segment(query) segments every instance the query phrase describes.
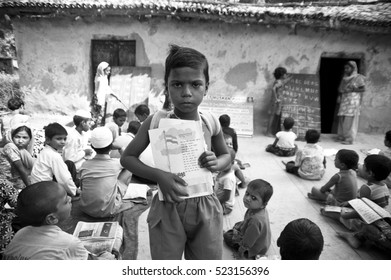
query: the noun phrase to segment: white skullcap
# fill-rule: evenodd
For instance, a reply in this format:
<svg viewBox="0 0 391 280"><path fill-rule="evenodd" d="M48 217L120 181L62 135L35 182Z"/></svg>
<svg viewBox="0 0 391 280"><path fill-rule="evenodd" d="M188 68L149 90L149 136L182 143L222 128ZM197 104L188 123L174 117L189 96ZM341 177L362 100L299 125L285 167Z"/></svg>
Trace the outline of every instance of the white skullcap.
<svg viewBox="0 0 391 280"><path fill-rule="evenodd" d="M105 127L98 127L91 131L91 144L94 148L98 148L98 149L107 147L108 146L113 142L113 137L112 133L109 128Z"/></svg>
<svg viewBox="0 0 391 280"><path fill-rule="evenodd" d="M87 119L91 119L91 113L85 110L77 110L75 114L77 116L79 116Z"/></svg>

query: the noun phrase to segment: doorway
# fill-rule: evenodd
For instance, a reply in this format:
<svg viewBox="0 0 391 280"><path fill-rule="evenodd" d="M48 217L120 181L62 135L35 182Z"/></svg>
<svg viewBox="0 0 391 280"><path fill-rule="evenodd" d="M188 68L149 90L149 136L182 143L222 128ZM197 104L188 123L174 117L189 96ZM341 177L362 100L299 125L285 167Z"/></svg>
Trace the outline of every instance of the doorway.
<svg viewBox="0 0 391 280"><path fill-rule="evenodd" d="M363 54L354 54L350 55L337 53L339 54L323 54L321 58L319 71L320 87L321 123L321 133L327 133L336 134L337 132L338 119L337 115L339 107L339 104L337 104L338 90L339 85L343 76L344 66L348 61L352 60L356 62L358 67L358 73L363 73Z"/></svg>

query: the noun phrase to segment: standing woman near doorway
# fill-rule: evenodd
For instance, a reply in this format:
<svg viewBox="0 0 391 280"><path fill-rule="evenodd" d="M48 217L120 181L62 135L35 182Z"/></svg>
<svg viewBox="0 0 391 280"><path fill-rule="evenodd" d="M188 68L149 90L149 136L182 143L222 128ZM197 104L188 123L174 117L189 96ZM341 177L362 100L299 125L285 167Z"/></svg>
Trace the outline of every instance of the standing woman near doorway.
<svg viewBox="0 0 391 280"><path fill-rule="evenodd" d="M110 65L106 62L101 62L98 66L94 81L95 88L94 93L95 103L96 107L94 109L96 116L97 120L97 124L104 125L105 123L106 107L105 109L108 96L113 95L113 92L109 85L108 80L108 76L111 71Z"/></svg>
<svg viewBox="0 0 391 280"><path fill-rule="evenodd" d="M337 100L340 104L338 115L339 119L338 128L338 140L343 142L341 144L353 144L357 133L359 118L360 108L363 94L365 90L365 77L357 73L357 65L355 61L348 61L344 67L344 75L338 89L339 95Z"/></svg>

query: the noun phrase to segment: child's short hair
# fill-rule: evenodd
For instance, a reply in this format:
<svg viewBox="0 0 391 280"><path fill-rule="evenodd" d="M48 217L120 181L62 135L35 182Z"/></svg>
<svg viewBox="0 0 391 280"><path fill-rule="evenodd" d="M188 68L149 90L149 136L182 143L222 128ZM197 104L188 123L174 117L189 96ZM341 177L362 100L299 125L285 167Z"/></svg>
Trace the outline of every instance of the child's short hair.
<svg viewBox="0 0 391 280"><path fill-rule="evenodd" d="M287 224L281 233L277 241L277 246L280 247L280 254L282 260L318 260L323 249L324 243L323 235L319 227L313 222L306 218L301 218L292 221Z"/></svg>
<svg viewBox="0 0 391 280"><path fill-rule="evenodd" d="M18 196L17 202L16 213L20 221L23 226L40 226L45 224L45 220L48 215L57 211L57 206L58 202L61 197L59 197L58 188L62 188L56 182L52 181L42 181L37 183L30 185L23 189Z"/></svg>
<svg viewBox="0 0 391 280"><path fill-rule="evenodd" d="M86 119L80 116L76 115L73 117L73 122L76 127L78 127L85 119L86 121Z"/></svg>
<svg viewBox="0 0 391 280"><path fill-rule="evenodd" d="M134 112L137 115L145 115L149 116L150 115L150 111L149 107L145 104L141 104L137 106Z"/></svg>
<svg viewBox="0 0 391 280"><path fill-rule="evenodd" d="M136 121L131 121L128 126L127 131L128 132L133 134L136 135L141 125L140 122Z"/></svg>
<svg viewBox="0 0 391 280"><path fill-rule="evenodd" d="M23 106L24 106L24 102L21 98L17 97L13 97L9 99L7 105L9 109L13 111L18 109Z"/></svg>
<svg viewBox="0 0 391 280"><path fill-rule="evenodd" d="M207 86L209 83L209 70L208 62L205 55L194 49L186 47L182 47L172 44L170 46L169 53L166 59L165 64L165 72L164 79L166 90L168 86L168 78L170 73L172 69L177 68L188 67L194 69L203 69L203 73L205 78L206 84Z"/></svg>
<svg viewBox="0 0 391 280"><path fill-rule="evenodd" d="M295 122L293 118L291 117L286 117L284 120L283 125L286 130L289 130L290 129L294 126Z"/></svg>
<svg viewBox="0 0 391 280"><path fill-rule="evenodd" d="M313 144L318 142L320 137L320 133L316 130L312 129L308 130L307 131L305 137L306 142L312 144Z"/></svg>
<svg viewBox="0 0 391 280"><path fill-rule="evenodd" d="M273 188L270 184L270 183L264 180L260 179L254 179L256 180L252 180L248 185L248 188L257 192L262 199L262 200L265 206L266 205L270 199L273 193Z"/></svg>
<svg viewBox="0 0 391 280"><path fill-rule="evenodd" d="M11 134L11 138L14 138L16 134L20 132L21 131L26 131L29 137L30 137L30 141L32 138L32 134L31 129L27 126L23 125L16 128L17 129L12 130Z"/></svg>
<svg viewBox="0 0 391 280"><path fill-rule="evenodd" d="M273 76L274 74L275 79L281 79L283 76L284 75L287 73L287 69L283 67L277 67L274 71Z"/></svg>
<svg viewBox="0 0 391 280"><path fill-rule="evenodd" d="M385 140L389 142L391 145L391 130L390 130L386 132L385 136Z"/></svg>
<svg viewBox="0 0 391 280"><path fill-rule="evenodd" d="M337 152L336 156L339 160L341 163L345 164L348 169L351 169L356 170L358 167L359 156L355 151L346 149L342 149Z"/></svg>
<svg viewBox="0 0 391 280"><path fill-rule="evenodd" d="M115 118L115 119L123 117L127 117L127 115L125 111L126 110L124 110L121 108L117 108L113 113L113 118Z"/></svg>
<svg viewBox="0 0 391 280"><path fill-rule="evenodd" d="M386 179L389 175L391 171L391 161L388 157L381 155L368 155L364 160L364 162L365 168L373 174L373 178L377 181L381 181Z"/></svg>
<svg viewBox="0 0 391 280"><path fill-rule="evenodd" d="M229 127L230 125L230 119L229 115L225 114L224 114L219 117L219 121L222 127Z"/></svg>
<svg viewBox="0 0 391 280"><path fill-rule="evenodd" d="M51 123L47 126L45 128L45 137L49 139L51 139L56 135L68 135L67 131L63 126L58 123L54 122L56 123Z"/></svg>

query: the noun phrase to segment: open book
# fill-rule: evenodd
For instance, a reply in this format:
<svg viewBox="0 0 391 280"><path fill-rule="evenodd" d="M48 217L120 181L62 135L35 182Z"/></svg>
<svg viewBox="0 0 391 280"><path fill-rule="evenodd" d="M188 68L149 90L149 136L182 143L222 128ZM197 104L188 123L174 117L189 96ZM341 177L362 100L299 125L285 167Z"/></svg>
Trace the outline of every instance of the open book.
<svg viewBox="0 0 391 280"><path fill-rule="evenodd" d="M98 254L102 253L106 251L111 253L113 251L119 252L119 250L122 244L123 234L123 230L118 222L95 222L95 223L79 221L74 231L73 235L81 240L84 246L89 252L94 254Z"/></svg>
<svg viewBox="0 0 391 280"><path fill-rule="evenodd" d="M171 119L160 119L159 128L155 129L149 130L150 141L155 167L168 172L173 173L185 180L188 185L183 187L189 196L182 198L189 198L207 195L213 193L213 181L212 174L208 169L199 167L198 160L201 154L206 150L206 146L201 125L199 121ZM160 200L165 200L159 188L158 194ZM183 188L179 184L178 187Z"/></svg>
<svg viewBox="0 0 391 280"><path fill-rule="evenodd" d="M359 199L354 199L349 201L349 203L357 212L364 221L368 224L370 224L381 219L387 218L391 218L391 214L387 211L372 201L366 198L357 198Z"/></svg>

